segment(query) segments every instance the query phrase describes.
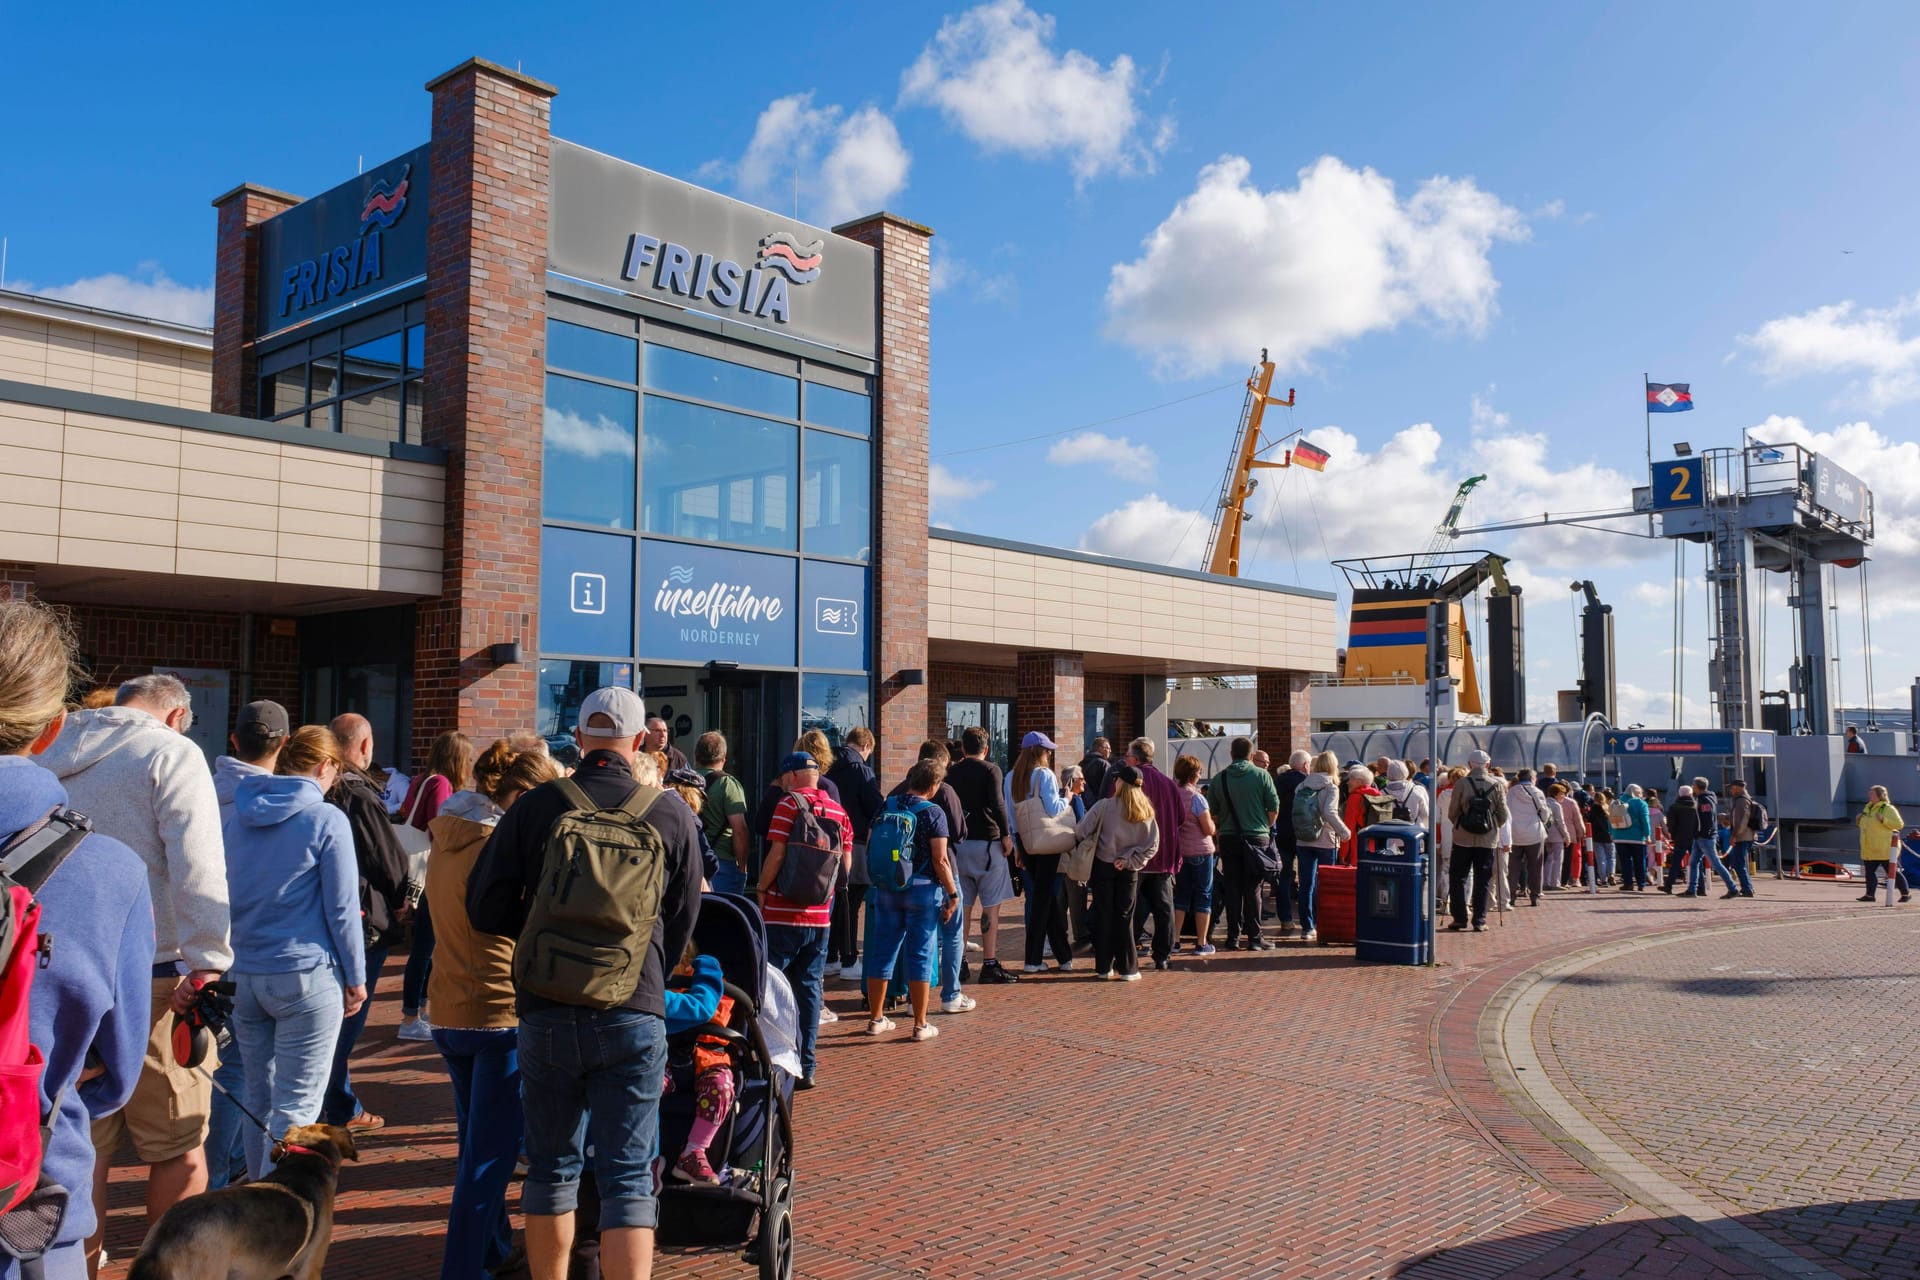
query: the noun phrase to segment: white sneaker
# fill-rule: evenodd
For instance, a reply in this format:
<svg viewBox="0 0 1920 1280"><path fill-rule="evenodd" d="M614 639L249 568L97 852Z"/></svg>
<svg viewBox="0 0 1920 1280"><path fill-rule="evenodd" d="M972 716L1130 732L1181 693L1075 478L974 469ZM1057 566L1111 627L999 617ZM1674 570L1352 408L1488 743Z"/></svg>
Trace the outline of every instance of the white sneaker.
<svg viewBox="0 0 1920 1280"><path fill-rule="evenodd" d="M1052 958L1054 954L1051 947L1050 940L1043 943L1043 958Z"/></svg>
<svg viewBox="0 0 1920 1280"><path fill-rule="evenodd" d="M1023 972L1030 974L1042 973L1046 971L1045 964L1027 964L1023 966Z"/></svg>
<svg viewBox="0 0 1920 1280"><path fill-rule="evenodd" d="M1139 982L1142 978L1142 973L1137 970L1120 976L1120 981L1131 982Z"/></svg>
<svg viewBox="0 0 1920 1280"><path fill-rule="evenodd" d="M1102 979L1112 981L1122 980L1122 976L1115 970L1109 969L1100 975Z"/></svg>
<svg viewBox="0 0 1920 1280"><path fill-rule="evenodd" d="M968 940L965 945L965 949L969 952L979 952L983 950L983 946L981 942L974 940Z"/></svg>
<svg viewBox="0 0 1920 1280"><path fill-rule="evenodd" d="M962 993L941 1003L940 1012L944 1014L957 1014L973 1010L977 1002L971 997Z"/></svg>
<svg viewBox="0 0 1920 1280"><path fill-rule="evenodd" d="M425 1016L419 1016L410 1021L403 1022L398 1029L397 1038L401 1040L422 1042L431 1041L434 1027Z"/></svg>
<svg viewBox="0 0 1920 1280"><path fill-rule="evenodd" d="M881 1017L870 1019L865 1034L872 1036L879 1036L894 1029L896 1025L893 1020L883 1015Z"/></svg>
<svg viewBox="0 0 1920 1280"><path fill-rule="evenodd" d="M940 1033L939 1028L929 1023L917 1026L912 1030L910 1038L916 1042L926 1041L938 1037Z"/></svg>
<svg viewBox="0 0 1920 1280"><path fill-rule="evenodd" d="M823 974L824 978L837 978L841 976L843 972L843 968L840 962L836 961L828 961L824 967Z"/></svg>
<svg viewBox="0 0 1920 1280"><path fill-rule="evenodd" d="M820 1013L819 1022L822 1025L832 1023L837 1023L839 1020L838 1015L829 1007L822 1004Z"/></svg>
<svg viewBox="0 0 1920 1280"><path fill-rule="evenodd" d="M1056 969L1061 972L1069 972L1074 970L1074 961L1071 959L1067 959L1059 962Z"/></svg>
<svg viewBox="0 0 1920 1280"><path fill-rule="evenodd" d="M1308 929L1303 935L1303 941L1311 943L1318 940L1317 930L1313 929Z"/></svg>

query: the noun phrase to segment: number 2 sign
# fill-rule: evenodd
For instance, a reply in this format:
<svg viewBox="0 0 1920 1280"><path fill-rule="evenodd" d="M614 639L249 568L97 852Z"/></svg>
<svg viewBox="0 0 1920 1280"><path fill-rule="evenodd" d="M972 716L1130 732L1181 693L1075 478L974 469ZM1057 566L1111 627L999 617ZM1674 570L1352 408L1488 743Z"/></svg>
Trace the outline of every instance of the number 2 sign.
<svg viewBox="0 0 1920 1280"><path fill-rule="evenodd" d="M1652 469L1653 510L1660 511L1705 506L1704 458L1690 457L1655 463Z"/></svg>

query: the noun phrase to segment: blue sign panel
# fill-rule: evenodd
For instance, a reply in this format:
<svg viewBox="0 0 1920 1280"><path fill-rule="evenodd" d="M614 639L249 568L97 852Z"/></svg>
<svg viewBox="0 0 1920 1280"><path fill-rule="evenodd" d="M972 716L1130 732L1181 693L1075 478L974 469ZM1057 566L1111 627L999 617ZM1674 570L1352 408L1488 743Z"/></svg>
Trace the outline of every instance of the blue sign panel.
<svg viewBox="0 0 1920 1280"><path fill-rule="evenodd" d="M315 318L425 274L426 265L429 148L423 145L261 223L256 232L260 246L257 292L258 325L262 334Z"/></svg>
<svg viewBox="0 0 1920 1280"><path fill-rule="evenodd" d="M796 561L790 558L648 539L641 544L640 655L649 661L700 663L718 660L754 665L796 666Z"/></svg>
<svg viewBox="0 0 1920 1280"><path fill-rule="evenodd" d="M1774 752L1774 735L1769 731L1708 729L1654 732L1611 729L1605 739L1605 754L1612 756L1772 756Z"/></svg>
<svg viewBox="0 0 1920 1280"><path fill-rule="evenodd" d="M868 570L857 566L808 561L804 569L806 599L800 622L803 662L809 667L867 670L868 600Z"/></svg>
<svg viewBox="0 0 1920 1280"><path fill-rule="evenodd" d="M1706 499L1704 476L1704 458L1690 457L1658 462L1652 468L1652 501L1654 511L1704 507Z"/></svg>
<svg viewBox="0 0 1920 1280"><path fill-rule="evenodd" d="M542 652L577 656L626 658L632 654L633 594L633 538L550 527L543 529L540 639Z"/></svg>
<svg viewBox="0 0 1920 1280"><path fill-rule="evenodd" d="M1845 520L1857 523L1866 521L1871 503L1871 493L1859 479L1822 456L1815 456L1812 466L1812 479L1815 503L1823 509Z"/></svg>

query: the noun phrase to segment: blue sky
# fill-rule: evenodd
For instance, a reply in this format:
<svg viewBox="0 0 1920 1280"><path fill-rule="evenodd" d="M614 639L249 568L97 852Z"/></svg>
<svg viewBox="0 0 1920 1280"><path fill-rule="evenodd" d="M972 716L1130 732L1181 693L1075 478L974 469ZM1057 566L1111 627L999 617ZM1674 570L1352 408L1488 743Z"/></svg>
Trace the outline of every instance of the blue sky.
<svg viewBox="0 0 1920 1280"><path fill-rule="evenodd" d="M1692 382L1699 410L1655 422L1656 444L1736 445L1746 429L1827 448L1879 491L1875 677L1883 703L1902 703L1915 652L1901 637L1920 539L1920 246L1910 230L1920 179L1905 149L1920 102L1920 9L1910 5L1207 5L1017 4L979 6L653 6L404 6L327 16L220 4L178 18L133 5L15 8L0 109L13 122L0 193L8 282L146 310L204 313L212 271L213 197L242 179L309 194L426 138L428 78L475 52L558 84L556 134L656 168L790 208L794 174L765 158L801 151L800 212L816 219L880 204L936 228L934 439L937 521L983 532L1180 564L1198 553L1240 405L1232 388L1078 434L1068 430L1238 382L1264 344L1301 400L1290 421L1336 455L1326 474L1279 476L1259 512L1255 576L1331 587L1327 558L1419 547L1462 475L1489 472L1468 521L1618 505L1645 473L1640 377ZM1530 680L1537 708L1573 678L1567 579L1592 576L1618 611L1626 718L1663 724L1670 714L1671 548L1607 535L1532 534L1475 540L1515 557L1531 590ZM1857 606L1841 619L1847 701L1860 701ZM1776 581L1765 686L1777 688L1788 647ZM1695 582L1687 646L1703 650L1705 591ZM1690 657L1689 701L1704 700L1704 660ZM959 452L1043 433L1064 434L1009 449Z"/></svg>

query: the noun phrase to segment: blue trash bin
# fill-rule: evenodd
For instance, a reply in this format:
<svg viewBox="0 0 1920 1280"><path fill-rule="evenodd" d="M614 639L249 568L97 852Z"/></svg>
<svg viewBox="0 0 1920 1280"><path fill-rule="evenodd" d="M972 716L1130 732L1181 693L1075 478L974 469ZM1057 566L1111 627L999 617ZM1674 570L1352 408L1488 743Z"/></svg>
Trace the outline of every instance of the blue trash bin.
<svg viewBox="0 0 1920 1280"><path fill-rule="evenodd" d="M1402 823L1382 823L1362 829L1357 837L1356 932L1356 960L1381 963L1424 965L1434 962L1433 893L1429 883L1428 833L1424 828Z"/></svg>

